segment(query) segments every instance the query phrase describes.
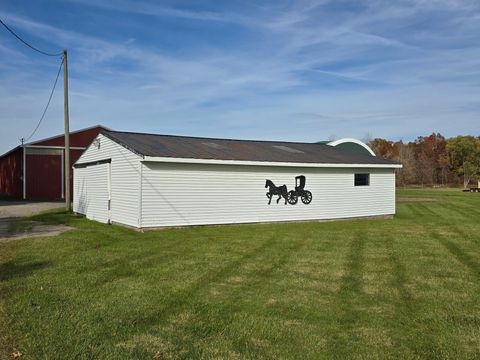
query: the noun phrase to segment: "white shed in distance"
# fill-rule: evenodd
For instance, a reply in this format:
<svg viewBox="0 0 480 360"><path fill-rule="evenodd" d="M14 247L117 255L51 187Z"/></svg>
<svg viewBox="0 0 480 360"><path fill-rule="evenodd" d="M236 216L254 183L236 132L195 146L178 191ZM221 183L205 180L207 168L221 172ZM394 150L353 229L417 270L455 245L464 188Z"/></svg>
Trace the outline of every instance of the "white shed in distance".
<svg viewBox="0 0 480 360"><path fill-rule="evenodd" d="M85 215L90 219L106 223L118 223L140 228L217 224L336 219L393 215L395 211L395 169L402 165L367 154L344 150L324 144L217 139L107 131L99 135L74 165L74 212Z"/></svg>

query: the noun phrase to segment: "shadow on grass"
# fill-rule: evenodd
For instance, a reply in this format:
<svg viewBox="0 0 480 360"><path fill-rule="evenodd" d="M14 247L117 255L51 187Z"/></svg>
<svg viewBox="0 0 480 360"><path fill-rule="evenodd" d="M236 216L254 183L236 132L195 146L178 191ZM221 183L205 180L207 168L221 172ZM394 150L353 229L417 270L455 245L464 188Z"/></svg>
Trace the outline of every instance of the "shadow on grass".
<svg viewBox="0 0 480 360"><path fill-rule="evenodd" d="M147 332L158 332L159 325L168 323L170 319L175 317L187 308L191 311L204 306L199 299L203 299L202 292L209 288L211 284L223 283L227 279L238 272L247 263L255 263L261 258L265 257L269 259L267 264L259 269L253 270L253 281L238 288L236 296L241 299L242 289L256 286L260 283L267 283L274 272L278 271L286 266L290 258L304 248L310 239L304 239L288 245L288 251L282 251L277 254L275 250L285 244L285 240L274 233L257 246L247 252L217 268L207 271L189 284L166 298L160 308L136 319L130 319L129 323L134 323L137 328ZM207 337L214 336L223 332L236 318L232 315L241 309L241 305L239 305L231 298L228 307L220 306L217 310L224 313L221 320L221 326L217 325L218 319L210 325L207 318L194 324L186 324L183 330L188 333L200 332ZM238 353L246 354L254 347L249 337L239 337L232 340L232 345ZM138 349L145 358L149 352L144 349ZM193 353L189 353L189 356L194 357Z"/></svg>
<svg viewBox="0 0 480 360"><path fill-rule="evenodd" d="M57 224L72 225L81 220L83 218L67 212L63 209L56 209L54 210L49 210L40 213L36 215L31 216L28 218L29 220L38 221L48 224L52 224L57 225Z"/></svg>
<svg viewBox="0 0 480 360"><path fill-rule="evenodd" d="M32 273L37 271L42 270L53 265L52 262L45 261L41 261L31 262L23 264L18 264L14 262L10 261L8 262L0 264L0 281L5 281L9 280L13 278L26 276Z"/></svg>
<svg viewBox="0 0 480 360"><path fill-rule="evenodd" d="M208 271L192 282L187 286L173 293L166 300L163 304L163 308L133 321L139 326L154 326L161 322L165 322L171 317L176 315L190 302L194 299L196 294L206 288L209 284L218 282L229 277L238 270L241 265L267 251L277 243L275 235L273 235L260 245L237 259L227 263L225 266Z"/></svg>
<svg viewBox="0 0 480 360"><path fill-rule="evenodd" d="M26 220L39 222L48 225L64 225L69 226L86 231L99 231L106 236L130 235L141 236L142 234L136 230L122 225L108 225L95 221L87 219L85 216L75 214L67 212L63 209L56 209L52 210L48 210L39 214L26 218Z"/></svg>

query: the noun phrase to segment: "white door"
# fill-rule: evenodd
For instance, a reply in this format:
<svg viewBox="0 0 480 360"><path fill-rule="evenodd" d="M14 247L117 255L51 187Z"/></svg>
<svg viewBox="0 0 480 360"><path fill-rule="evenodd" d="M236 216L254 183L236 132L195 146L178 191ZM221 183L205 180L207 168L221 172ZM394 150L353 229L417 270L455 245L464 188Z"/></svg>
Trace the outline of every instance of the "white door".
<svg viewBox="0 0 480 360"><path fill-rule="evenodd" d="M87 168L83 168L75 167L73 170L74 174L73 197L73 212L80 214L86 214L87 187Z"/></svg>
<svg viewBox="0 0 480 360"><path fill-rule="evenodd" d="M87 166L85 169L87 173L86 176L87 182L86 186L87 190L85 205L85 216L89 219L105 223L110 223L110 205L111 199L110 192L110 163L103 163Z"/></svg>

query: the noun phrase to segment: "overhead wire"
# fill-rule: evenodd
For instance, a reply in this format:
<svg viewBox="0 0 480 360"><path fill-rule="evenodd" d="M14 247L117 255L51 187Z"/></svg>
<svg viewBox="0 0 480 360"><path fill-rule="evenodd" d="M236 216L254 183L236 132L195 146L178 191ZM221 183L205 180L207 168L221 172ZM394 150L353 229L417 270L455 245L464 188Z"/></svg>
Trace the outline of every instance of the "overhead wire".
<svg viewBox="0 0 480 360"><path fill-rule="evenodd" d="M25 142L29 141L34 135L40 126L43 120L48 109L55 90L59 77L62 68L64 63L63 60L63 56L55 79L48 101L45 107L41 117L37 124L37 125L33 131L28 138L24 139L22 137L22 143Z"/></svg>
<svg viewBox="0 0 480 360"><path fill-rule="evenodd" d="M49 56L53 56L57 57L62 55L63 53L64 52L56 53L49 53L41 50L35 47L24 40L18 35L8 26L0 19L0 24L1 24L15 37L25 45L33 50L38 52L44 55Z"/></svg>
<svg viewBox="0 0 480 360"><path fill-rule="evenodd" d="M51 53L43 51L30 44L26 41L21 38L16 32L7 25L0 19L0 24L4 26L11 34L25 45L31 49L43 55L55 57L62 56L60 66L57 73L51 92L46 105L44 109L41 117L32 133L26 138L21 139L22 144L30 140L35 134L44 119L54 93L58 80L64 61L64 52L56 53Z"/></svg>

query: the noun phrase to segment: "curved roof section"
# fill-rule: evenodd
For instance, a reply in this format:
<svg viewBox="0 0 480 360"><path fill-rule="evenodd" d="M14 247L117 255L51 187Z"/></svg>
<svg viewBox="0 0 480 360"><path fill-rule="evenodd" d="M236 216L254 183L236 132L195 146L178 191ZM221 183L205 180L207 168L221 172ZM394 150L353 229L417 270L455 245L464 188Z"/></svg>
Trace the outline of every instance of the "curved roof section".
<svg viewBox="0 0 480 360"><path fill-rule="evenodd" d="M290 142L222 139L164 135L109 131L105 131L104 135L135 153L145 157L227 160L267 162L307 163L318 164L354 164L377 165L399 165L391 161L363 153L344 150L336 147L323 144Z"/></svg>
<svg viewBox="0 0 480 360"><path fill-rule="evenodd" d="M329 142L328 141L328 145L337 147L344 150L351 151L364 154L368 154L372 156L376 156L372 149L367 145L361 141L358 140L353 138L343 138L341 139Z"/></svg>

